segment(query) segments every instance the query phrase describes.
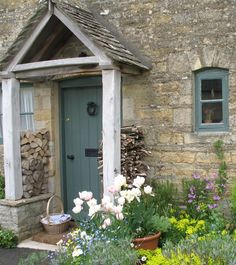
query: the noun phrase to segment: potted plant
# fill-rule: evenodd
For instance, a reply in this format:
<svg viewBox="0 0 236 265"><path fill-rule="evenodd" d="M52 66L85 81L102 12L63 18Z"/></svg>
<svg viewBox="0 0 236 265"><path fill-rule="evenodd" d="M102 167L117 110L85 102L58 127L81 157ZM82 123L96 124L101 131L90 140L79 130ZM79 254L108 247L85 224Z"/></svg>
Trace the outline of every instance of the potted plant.
<svg viewBox="0 0 236 265"><path fill-rule="evenodd" d="M135 248L153 249L157 248L161 232L166 232L170 226L169 219L163 216L160 216L158 212L158 206L155 200L155 195L152 191L152 187L148 185L145 185L145 179L142 177L137 177L133 182L133 183L124 188L120 191L120 195L127 199L124 205L123 210L124 220L123 224L128 227L128 234L132 237Z"/></svg>

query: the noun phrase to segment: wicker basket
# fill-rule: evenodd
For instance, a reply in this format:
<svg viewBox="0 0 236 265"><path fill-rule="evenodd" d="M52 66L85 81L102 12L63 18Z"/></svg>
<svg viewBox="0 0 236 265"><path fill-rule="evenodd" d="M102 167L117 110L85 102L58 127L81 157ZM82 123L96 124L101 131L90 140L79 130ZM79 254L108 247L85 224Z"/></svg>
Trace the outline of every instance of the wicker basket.
<svg viewBox="0 0 236 265"><path fill-rule="evenodd" d="M56 195L54 195L48 200L46 212L46 217L42 218L41 221L42 224L44 228L47 232L49 234L60 234L64 232L68 229L71 218L71 217L69 214L68 217L65 221L58 223L56 223L52 222L53 217L65 216L64 211L64 209L62 201L60 197ZM53 198L57 198L60 203L61 211L61 213L57 213L49 214L50 204L51 203Z"/></svg>

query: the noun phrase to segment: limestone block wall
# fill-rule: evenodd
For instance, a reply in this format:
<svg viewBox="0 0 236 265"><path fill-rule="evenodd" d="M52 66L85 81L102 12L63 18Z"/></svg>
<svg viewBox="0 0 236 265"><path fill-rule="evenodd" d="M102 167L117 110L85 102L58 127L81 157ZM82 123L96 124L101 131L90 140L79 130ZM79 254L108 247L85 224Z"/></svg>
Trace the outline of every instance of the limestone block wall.
<svg viewBox="0 0 236 265"><path fill-rule="evenodd" d="M136 50L149 57L152 61L152 70L138 76L123 76L123 125L134 124L140 125L144 128L146 143L152 151L152 156L147 160L151 168L150 175L159 178L169 178L179 183L182 177L188 177L195 171L205 174L218 168L218 162L211 144L221 138L225 143L226 159L229 177L235 177L236 137L236 53L235 49L236 37L235 31L236 25L236 4L234 0L223 1L219 0L158 0L122 0L118 1L108 0L104 1L98 0L72 0L86 4L98 13L109 9L108 15L104 16L108 25L114 25L119 34L125 39L132 43ZM194 71L205 67L221 67L229 70L229 115L230 127L228 132L222 133L195 133L194 128ZM37 5L37 0L8 0L4 1L0 9L1 32L0 37L0 57L4 53L25 23L27 18L35 9ZM53 177L56 168L55 149L55 139L58 134L53 125L56 119L53 101L55 97L56 90L51 88L52 83L35 83L36 89L35 113L36 129L48 128L52 136L50 147L52 154L49 165Z"/></svg>
<svg viewBox="0 0 236 265"><path fill-rule="evenodd" d="M19 241L26 239L42 230L43 228L40 222L41 216L46 214L46 208L48 199L52 195L48 194L44 194L39 196L28 199L24 199L16 201L0 200L0 224L2 228L7 229L14 231L19 238Z"/></svg>
<svg viewBox="0 0 236 265"><path fill-rule="evenodd" d="M159 178L169 178L177 183L181 183L181 178L190 176L196 171L202 174L218 170L218 162L212 144L220 138L225 142L225 150L229 176L233 178L236 174L236 162L235 158L236 142L236 52L235 48L236 38L235 32L236 24L236 1L206 0L161 0L157 1L151 0L137 0L119 1L115 3L111 0L102 1L96 0L83 0L90 6L90 10L95 10L99 13L105 10L109 10L109 14L103 17L110 25L114 25L123 38L129 40L138 51L152 59L152 70L138 76L123 76L123 124L137 124L142 126L145 130L146 143L152 151L152 156L147 160L151 168L150 175ZM206 67L217 67L229 69L229 119L230 127L228 132L222 133L195 133L194 128L194 71Z"/></svg>

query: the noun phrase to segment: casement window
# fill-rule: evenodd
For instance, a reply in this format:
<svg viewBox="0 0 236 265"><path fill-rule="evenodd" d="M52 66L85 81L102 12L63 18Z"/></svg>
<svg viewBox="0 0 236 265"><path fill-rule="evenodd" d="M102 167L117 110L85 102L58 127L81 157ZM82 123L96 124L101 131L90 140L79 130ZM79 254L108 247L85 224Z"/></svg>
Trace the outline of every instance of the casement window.
<svg viewBox="0 0 236 265"><path fill-rule="evenodd" d="M196 131L204 131L208 132L215 131L228 131L228 89L229 91L228 82L228 71L226 70L213 68L196 72L195 79L195 113Z"/></svg>
<svg viewBox="0 0 236 265"><path fill-rule="evenodd" d="M33 86L32 84L28 84L22 83L20 86L20 113L21 131L26 131L28 130L33 131L34 129L34 103L33 105L34 99L34 91ZM0 143L4 142L3 141L2 126L2 94L1 83L0 86Z"/></svg>

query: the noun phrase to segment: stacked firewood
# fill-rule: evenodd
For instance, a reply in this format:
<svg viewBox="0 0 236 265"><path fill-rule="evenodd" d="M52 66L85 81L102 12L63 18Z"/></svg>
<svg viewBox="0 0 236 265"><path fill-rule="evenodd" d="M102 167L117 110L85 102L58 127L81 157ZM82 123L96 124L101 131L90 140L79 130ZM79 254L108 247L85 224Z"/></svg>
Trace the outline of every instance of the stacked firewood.
<svg viewBox="0 0 236 265"><path fill-rule="evenodd" d="M23 189L23 197L27 198L41 194L48 193L48 185L49 169L48 165L50 153L49 150L49 131L46 129L44 129L36 132L26 132L21 134L21 161L22 167Z"/></svg>
<svg viewBox="0 0 236 265"><path fill-rule="evenodd" d="M141 127L133 126L127 126L122 128L121 129L121 174L126 176L128 183L132 181L136 176L142 176L146 177L149 169L148 165L144 162L144 158L152 153L146 149L145 145L143 133ZM100 147L99 155L98 160L99 158L99 166L100 174L102 177L102 163L103 165L102 156L102 148Z"/></svg>

